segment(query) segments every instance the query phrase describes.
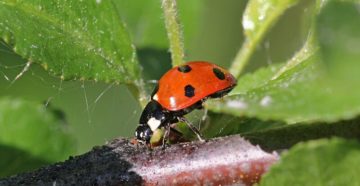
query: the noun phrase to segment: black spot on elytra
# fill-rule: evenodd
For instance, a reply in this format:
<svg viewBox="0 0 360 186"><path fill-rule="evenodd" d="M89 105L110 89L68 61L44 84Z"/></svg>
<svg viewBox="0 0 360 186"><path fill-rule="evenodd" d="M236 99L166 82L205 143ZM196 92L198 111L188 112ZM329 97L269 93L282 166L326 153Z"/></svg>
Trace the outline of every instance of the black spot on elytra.
<svg viewBox="0 0 360 186"><path fill-rule="evenodd" d="M181 66L180 66L176 69L179 69L177 70L183 73L186 73L191 71L192 70L190 66L188 65L183 65Z"/></svg>
<svg viewBox="0 0 360 186"><path fill-rule="evenodd" d="M225 75L221 70L217 68L213 68L213 71L215 75L218 79L223 80L225 79Z"/></svg>
<svg viewBox="0 0 360 186"><path fill-rule="evenodd" d="M185 96L191 98L189 97L193 97L195 94L195 88L190 85L186 85L184 88L185 92Z"/></svg>
<svg viewBox="0 0 360 186"><path fill-rule="evenodd" d="M159 84L157 83L151 95L151 99L152 99L154 95L158 92L159 86Z"/></svg>

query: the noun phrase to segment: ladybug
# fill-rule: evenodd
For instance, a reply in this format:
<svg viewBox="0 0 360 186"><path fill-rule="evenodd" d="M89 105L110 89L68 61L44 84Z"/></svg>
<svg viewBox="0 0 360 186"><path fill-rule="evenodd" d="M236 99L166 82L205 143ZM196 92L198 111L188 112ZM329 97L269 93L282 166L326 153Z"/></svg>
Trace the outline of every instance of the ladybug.
<svg viewBox="0 0 360 186"><path fill-rule="evenodd" d="M135 131L135 135L138 141L149 144L154 131L162 127L166 128L163 140L167 138L171 130L176 130L170 127L170 125L181 121L186 123L189 127L197 136L203 142L203 138L197 129L183 116L195 109L201 109L204 101L209 98L218 98L223 96L233 89L236 85L236 78L226 70L212 63L201 61L192 61L171 69L162 76L151 95L151 101L147 104L142 113L139 121L139 125Z"/></svg>

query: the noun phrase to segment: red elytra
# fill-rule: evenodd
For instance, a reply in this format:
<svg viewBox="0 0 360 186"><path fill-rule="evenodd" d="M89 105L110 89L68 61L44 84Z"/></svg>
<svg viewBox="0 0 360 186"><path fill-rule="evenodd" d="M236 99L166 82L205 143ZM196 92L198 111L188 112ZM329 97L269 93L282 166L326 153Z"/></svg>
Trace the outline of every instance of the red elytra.
<svg viewBox="0 0 360 186"><path fill-rule="evenodd" d="M178 111L190 107L200 101L219 92L230 90L236 85L236 78L226 70L214 64L203 61L192 61L178 67L173 68L163 75L159 81L158 86L153 92L152 99L157 101L161 106L170 111Z"/></svg>

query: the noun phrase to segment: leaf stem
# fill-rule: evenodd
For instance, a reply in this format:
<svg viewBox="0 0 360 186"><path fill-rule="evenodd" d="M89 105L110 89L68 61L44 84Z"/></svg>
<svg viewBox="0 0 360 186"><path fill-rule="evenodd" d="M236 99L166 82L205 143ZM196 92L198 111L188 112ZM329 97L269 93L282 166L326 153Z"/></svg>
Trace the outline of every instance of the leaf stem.
<svg viewBox="0 0 360 186"><path fill-rule="evenodd" d="M171 56L172 60L172 66L176 66L180 65L185 62L184 61L184 51L183 34L182 30L177 14L177 9L176 0L162 0L162 8L164 13L165 21L165 25L167 32L168 37L169 39Z"/></svg>
<svg viewBox="0 0 360 186"><path fill-rule="evenodd" d="M314 15L312 16L311 23L309 30L308 36L302 48L284 65L272 78L272 80L276 79L282 75L285 72L293 68L298 65L304 61L308 58L316 54L318 50L319 46L317 42L316 29L316 20L317 16L320 12L323 3L324 2L320 0L316 2L316 5L314 11Z"/></svg>
<svg viewBox="0 0 360 186"><path fill-rule="evenodd" d="M316 40L314 28L309 33L308 37L304 45L288 62L271 78L272 80L276 79L280 76L285 72L293 68L301 63L307 59L312 56L317 52L318 48L318 46L315 40Z"/></svg>
<svg viewBox="0 0 360 186"><path fill-rule="evenodd" d="M246 38L242 46L236 55L235 59L234 60L230 69L230 72L237 78L239 77L244 68L248 63L254 52L256 48L262 41L271 26L278 20L280 15L282 14L285 9L281 9L281 10L274 11L272 14L268 15L267 19L263 22L261 27L257 28L257 30L256 31L244 29L245 34ZM244 19L250 19L245 16L243 17L243 22L244 22L248 21ZM253 32L254 33L249 33L249 32Z"/></svg>
<svg viewBox="0 0 360 186"><path fill-rule="evenodd" d="M142 79L139 80L134 83L136 84L127 84L127 87L131 94L132 96L133 94L134 98L138 100L141 108L145 108L146 104L148 103L149 97L148 97L146 92L144 88L144 83Z"/></svg>
<svg viewBox="0 0 360 186"><path fill-rule="evenodd" d="M253 53L254 49L254 45L258 44L251 41L248 39L246 39L238 52L235 57L230 68L230 73L235 76L234 77L238 78L246 65L249 61L250 58Z"/></svg>
<svg viewBox="0 0 360 186"><path fill-rule="evenodd" d="M255 1L249 1L245 10L242 21L244 30L244 33L246 38L244 43L236 55L235 59L233 60L232 65L230 69L230 73L231 73L237 78L239 77L245 66L249 63L250 59L255 51L257 47L263 40L266 34L269 30L277 21L284 12L286 10L291 6L297 3L297 1L289 0L269 2L270 3L261 3L262 1ZM259 21L259 17L263 17L261 21Z"/></svg>

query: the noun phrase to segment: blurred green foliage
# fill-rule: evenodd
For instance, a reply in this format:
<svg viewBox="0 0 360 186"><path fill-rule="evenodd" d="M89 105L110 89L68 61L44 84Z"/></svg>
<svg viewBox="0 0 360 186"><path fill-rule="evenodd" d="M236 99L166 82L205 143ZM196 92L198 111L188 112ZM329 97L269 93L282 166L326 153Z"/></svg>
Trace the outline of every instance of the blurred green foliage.
<svg viewBox="0 0 360 186"><path fill-rule="evenodd" d="M75 147L75 142L68 129L61 112L50 108L48 109L42 104L26 101L25 100L5 97L0 99L0 150L1 154L0 165L5 168L0 173L0 177L18 172L27 170L49 163L67 159L68 155L74 153Z"/></svg>
<svg viewBox="0 0 360 186"><path fill-rule="evenodd" d="M315 140L311 142L295 145L291 150L283 155L280 163L273 166L271 171L262 179L260 185L311 185L315 186L332 185L359 185L360 183L358 176L360 161L360 145L357 141L345 140L338 138Z"/></svg>
<svg viewBox="0 0 360 186"><path fill-rule="evenodd" d="M169 69L171 64L165 29L159 1L148 1L144 4L142 0L85 2L82 7L48 3L44 6L34 6L45 2L39 1L20 5L13 1L0 0L0 30L2 40L0 46L0 97L12 96L6 99L9 104L21 100L38 110L41 102L46 104L41 108L55 119L46 121L44 125L35 125L27 119L16 121L17 125L3 122L0 126L35 126L26 135L17 128L7 129L0 132L17 137L9 143L0 140L1 158L15 157L14 163L6 164L0 163L0 175L3 176L55 161L62 160L68 155L83 153L92 147L118 136L132 136L141 112L137 96L130 87L110 82L124 83L151 92L154 81ZM360 25L359 4L351 1L294 1L265 1L255 0L250 2L233 0L222 1L212 0L200 0L189 4L179 1L179 14L183 24L187 60L208 60L225 67L233 66L240 61L242 67L231 69L237 73L242 71L237 87L225 99L209 101L205 107L211 111L201 125L201 129L207 137L221 136L231 134L242 134L255 143L261 143L267 149L290 148L298 142L333 136L352 138L359 134L357 125L360 110L359 83ZM310 169L322 174L327 171L324 165L335 165L334 171L338 169L344 173L334 178L334 183L349 183L340 178L360 162L347 156L347 161L343 164L336 162L339 152L350 152L356 155L357 142L340 139L311 141L297 146L284 156L284 161L272 169L261 184L275 185L299 178L299 182L315 179L308 175ZM53 131L51 127L65 122L77 142L77 153L66 151L60 156L48 154L44 156L29 145L17 146L16 139L31 139L42 131ZM98 52L86 50L89 45L83 45L83 41L93 41L96 47L111 55L117 66L103 66L101 56ZM103 80L99 82L80 80L66 81L48 74L59 74L68 68L76 74L68 77ZM65 29L86 36L86 40L72 40L72 35L65 34ZM202 111L196 111L188 115L194 123L202 120ZM12 118L28 117L23 112L11 111ZM62 149L72 149L74 144L62 145L48 143ZM326 179L337 172L331 172L320 179L319 184L328 183ZM283 172L289 169L296 169L296 173L284 177ZM116 73L119 67L125 69L126 73ZM66 42L66 47L60 45L56 41ZM26 69L28 59L34 62ZM61 24L52 24L55 17ZM57 40L50 39L55 35L61 35ZM86 65L85 69L71 66ZM35 63L49 67L45 70ZM118 19L107 20L116 14ZM23 22L20 17L30 17ZM316 158L328 155L327 159ZM134 45L137 56L133 56ZM60 6L64 9L52 10ZM105 76L96 76L97 72ZM34 43L40 48L32 47ZM102 31L107 37L101 36ZM39 38L39 32L44 39Z"/></svg>

